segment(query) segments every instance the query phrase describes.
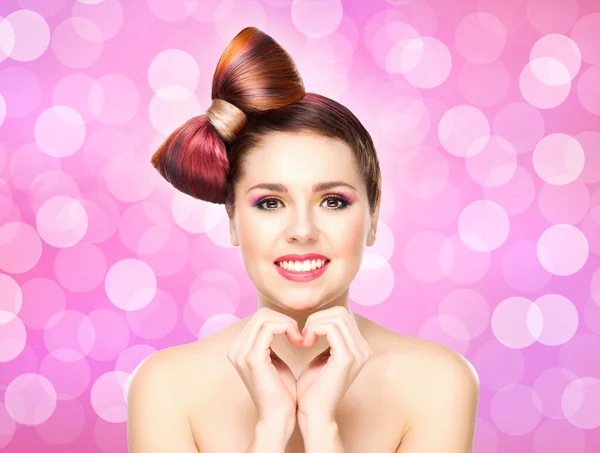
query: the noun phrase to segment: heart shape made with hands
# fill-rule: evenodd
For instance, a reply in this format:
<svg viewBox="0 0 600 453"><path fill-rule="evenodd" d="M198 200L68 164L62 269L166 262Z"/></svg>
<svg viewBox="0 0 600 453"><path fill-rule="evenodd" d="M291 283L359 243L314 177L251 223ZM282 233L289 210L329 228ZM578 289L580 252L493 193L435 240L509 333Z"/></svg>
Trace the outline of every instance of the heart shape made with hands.
<svg viewBox="0 0 600 453"><path fill-rule="evenodd" d="M313 380L317 377L320 370L328 361L330 357L331 346L316 355L302 371L297 379L287 363L283 360L270 348L270 356L273 364L287 389L294 398L296 398L296 384L301 379L304 386L308 387ZM303 344L296 344L288 337L290 342L298 347L311 346L316 342L317 337L313 333L313 339L304 344L306 340L303 334L299 334L303 339Z"/></svg>
<svg viewBox="0 0 600 453"><path fill-rule="evenodd" d="M362 335L356 321L344 307L334 307L329 309L310 315L301 334L292 327L285 331L289 341L296 346L312 348L316 343L319 336L326 337L329 347L315 356L296 378L288 365L271 349L271 361L289 393L296 401L298 411L307 414L319 411L326 417L333 416L336 407L358 374L373 354L366 340Z"/></svg>

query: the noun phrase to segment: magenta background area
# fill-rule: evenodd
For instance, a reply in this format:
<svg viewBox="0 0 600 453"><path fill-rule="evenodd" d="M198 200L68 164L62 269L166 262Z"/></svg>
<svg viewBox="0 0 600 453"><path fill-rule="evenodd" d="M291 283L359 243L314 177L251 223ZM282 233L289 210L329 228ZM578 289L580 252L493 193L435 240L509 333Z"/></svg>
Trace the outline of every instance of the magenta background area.
<svg viewBox="0 0 600 453"><path fill-rule="evenodd" d="M333 98L352 110L373 136L383 172L383 196L376 244L366 249L361 268L350 288L351 309L395 331L441 343L465 356L478 372L481 388L474 453L597 453L600 449L600 27L600 2L589 0L261 0L51 0L2 0L0 7L0 451L126 453L126 397L131 375L142 360L157 350L206 337L256 311L256 291L246 272L239 248L231 247L225 206L199 201L176 191L151 168L150 155L172 130L209 108L212 76L224 47L246 26L257 26L282 44L296 62L308 90Z"/></svg>

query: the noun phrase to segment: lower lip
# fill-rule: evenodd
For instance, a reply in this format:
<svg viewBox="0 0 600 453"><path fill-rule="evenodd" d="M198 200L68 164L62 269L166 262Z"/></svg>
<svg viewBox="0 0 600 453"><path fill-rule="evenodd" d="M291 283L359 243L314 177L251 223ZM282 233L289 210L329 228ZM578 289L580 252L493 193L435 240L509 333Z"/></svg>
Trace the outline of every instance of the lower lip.
<svg viewBox="0 0 600 453"><path fill-rule="evenodd" d="M320 268L313 271L299 272L295 272L286 270L280 267L278 264L274 263L274 265L279 273L284 277L289 280L297 282L307 282L316 279L322 275L325 272L330 262L329 260L325 265Z"/></svg>

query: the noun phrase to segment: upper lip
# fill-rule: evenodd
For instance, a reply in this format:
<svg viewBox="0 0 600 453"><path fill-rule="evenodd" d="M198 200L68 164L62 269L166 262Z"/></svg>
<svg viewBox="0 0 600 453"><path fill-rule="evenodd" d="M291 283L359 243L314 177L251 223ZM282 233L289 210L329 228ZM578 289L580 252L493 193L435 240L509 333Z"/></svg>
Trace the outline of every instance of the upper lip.
<svg viewBox="0 0 600 453"><path fill-rule="evenodd" d="M330 261L330 259L323 255L315 253L311 253L302 255L295 254L285 255L280 257L275 260L275 262L288 261L298 261L302 262L308 260L315 260L319 259L326 260Z"/></svg>

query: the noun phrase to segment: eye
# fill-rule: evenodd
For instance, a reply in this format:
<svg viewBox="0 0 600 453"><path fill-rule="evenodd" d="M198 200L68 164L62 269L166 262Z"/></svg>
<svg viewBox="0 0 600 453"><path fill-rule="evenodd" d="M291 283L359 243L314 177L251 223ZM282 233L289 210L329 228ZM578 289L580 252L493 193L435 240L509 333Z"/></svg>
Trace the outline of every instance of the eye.
<svg viewBox="0 0 600 453"><path fill-rule="evenodd" d="M344 196L338 195L327 195L321 200L324 202L328 202L330 199L339 203L338 205L333 207L329 206L330 210L340 210L344 209L351 204ZM268 211L272 211L276 209L275 207L267 208L263 207L266 203L270 202L275 203L282 201L278 198L272 197L268 197L262 199L257 202L255 206L262 210Z"/></svg>

